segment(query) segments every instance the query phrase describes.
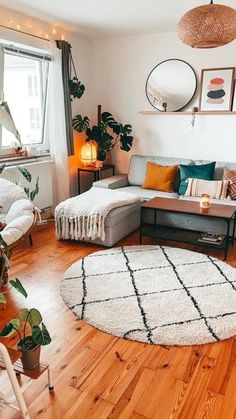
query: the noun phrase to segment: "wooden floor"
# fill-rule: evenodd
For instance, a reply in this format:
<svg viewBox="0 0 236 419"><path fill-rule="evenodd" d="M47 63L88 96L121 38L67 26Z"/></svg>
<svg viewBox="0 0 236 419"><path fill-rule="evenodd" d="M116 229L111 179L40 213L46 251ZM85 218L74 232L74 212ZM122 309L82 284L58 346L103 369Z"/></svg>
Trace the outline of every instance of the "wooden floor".
<svg viewBox="0 0 236 419"><path fill-rule="evenodd" d="M236 419L236 339L231 339L213 344L191 347L164 347L144 344L117 338L99 331L76 319L72 312L64 305L59 293L59 283L66 268L79 258L99 249L99 246L62 242L56 242L52 225L33 233L34 244L32 250L26 242L13 253L11 275L21 279L29 293L27 305L40 308L53 338L52 345L43 348L42 359L50 362L54 377L55 393L50 395L45 387L46 383L46 376L34 381L24 395L32 418L73 418L77 419L90 418L102 419L111 418L127 418L140 419L148 418L165 419L169 418L194 419L206 418L215 419ZM0 320L1 324L25 304L24 298L12 291L7 309L0 311ZM0 419L20 418L19 414L8 408L0 412ZM122 244L137 244L138 235L134 234L123 240ZM228 263L236 266L236 244L234 249L230 250ZM215 250L207 253L221 257L221 252ZM9 344L14 345L15 340L11 339Z"/></svg>

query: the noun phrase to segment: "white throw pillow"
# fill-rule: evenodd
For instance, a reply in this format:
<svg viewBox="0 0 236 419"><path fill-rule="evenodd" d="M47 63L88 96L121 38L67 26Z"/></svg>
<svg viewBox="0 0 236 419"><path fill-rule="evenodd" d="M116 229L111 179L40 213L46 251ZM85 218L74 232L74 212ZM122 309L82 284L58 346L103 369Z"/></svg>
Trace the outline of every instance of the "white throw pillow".
<svg viewBox="0 0 236 419"><path fill-rule="evenodd" d="M194 178L190 178L185 182L189 183L186 191L185 196L190 196L199 197L203 194L207 194L213 199L226 199L227 197L227 193L228 185L229 181L225 180L219 181L212 181Z"/></svg>

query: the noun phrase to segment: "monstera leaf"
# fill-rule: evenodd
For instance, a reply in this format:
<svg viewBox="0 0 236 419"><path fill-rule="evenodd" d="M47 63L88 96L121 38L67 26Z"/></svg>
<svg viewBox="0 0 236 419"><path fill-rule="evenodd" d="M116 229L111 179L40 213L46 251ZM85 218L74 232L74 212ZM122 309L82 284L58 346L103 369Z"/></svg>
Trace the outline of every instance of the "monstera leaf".
<svg viewBox="0 0 236 419"><path fill-rule="evenodd" d="M132 131L132 128L130 124L127 124L123 126L121 124L120 141L120 146L121 150L123 150L127 152L129 152L132 147L133 141L133 137L129 135Z"/></svg>
<svg viewBox="0 0 236 419"><path fill-rule="evenodd" d="M121 127L119 123L117 122L111 114L107 112L103 112L101 115L102 122L107 126L112 129L115 134L118 135L120 134Z"/></svg>
<svg viewBox="0 0 236 419"><path fill-rule="evenodd" d="M90 120L87 116L83 117L80 115L78 115L74 117L72 121L72 125L75 130L80 133L85 131L87 130L89 126Z"/></svg>

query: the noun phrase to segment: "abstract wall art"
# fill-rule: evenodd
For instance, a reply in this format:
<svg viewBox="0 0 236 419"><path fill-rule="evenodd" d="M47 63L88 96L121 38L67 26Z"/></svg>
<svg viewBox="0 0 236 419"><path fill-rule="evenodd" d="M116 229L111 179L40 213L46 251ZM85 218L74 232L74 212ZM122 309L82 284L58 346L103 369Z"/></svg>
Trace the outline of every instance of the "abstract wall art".
<svg viewBox="0 0 236 419"><path fill-rule="evenodd" d="M201 73L200 101L199 107L201 111L226 112L231 110L234 79L235 67L230 67L228 68L203 69Z"/></svg>

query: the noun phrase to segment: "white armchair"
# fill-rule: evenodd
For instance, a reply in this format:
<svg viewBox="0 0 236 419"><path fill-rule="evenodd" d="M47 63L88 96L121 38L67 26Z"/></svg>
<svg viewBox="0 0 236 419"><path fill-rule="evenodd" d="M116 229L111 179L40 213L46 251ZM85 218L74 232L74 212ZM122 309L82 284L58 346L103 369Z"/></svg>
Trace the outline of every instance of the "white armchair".
<svg viewBox="0 0 236 419"><path fill-rule="evenodd" d="M29 237L32 229L35 224L37 218L37 214L34 206L27 196L23 189L11 182L7 180L0 178L0 218L4 219L6 223L6 227L1 231L1 235L3 239L7 244L11 248L12 248L19 244L24 238Z"/></svg>

